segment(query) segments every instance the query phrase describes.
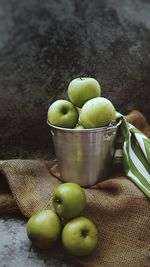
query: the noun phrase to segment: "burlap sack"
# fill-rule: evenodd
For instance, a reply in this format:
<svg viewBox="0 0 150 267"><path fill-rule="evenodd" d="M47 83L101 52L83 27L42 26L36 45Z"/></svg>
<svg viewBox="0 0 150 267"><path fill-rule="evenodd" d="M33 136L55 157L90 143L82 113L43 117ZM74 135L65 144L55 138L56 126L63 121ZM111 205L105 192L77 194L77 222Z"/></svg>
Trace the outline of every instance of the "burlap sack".
<svg viewBox="0 0 150 267"><path fill-rule="evenodd" d="M114 169L112 176L107 180L97 184L95 188L85 189L87 197L87 207L84 215L93 220L98 227L99 235L99 240L98 245L94 253L78 260L85 266L92 267L150 267L150 201L144 195L128 178L123 175L123 169ZM34 213L40 210L48 208L52 208L51 197L55 187L60 184L57 161L21 160L0 161L0 213L13 212L20 212L28 218ZM141 113L133 112L127 116L128 120L150 137L150 127Z"/></svg>

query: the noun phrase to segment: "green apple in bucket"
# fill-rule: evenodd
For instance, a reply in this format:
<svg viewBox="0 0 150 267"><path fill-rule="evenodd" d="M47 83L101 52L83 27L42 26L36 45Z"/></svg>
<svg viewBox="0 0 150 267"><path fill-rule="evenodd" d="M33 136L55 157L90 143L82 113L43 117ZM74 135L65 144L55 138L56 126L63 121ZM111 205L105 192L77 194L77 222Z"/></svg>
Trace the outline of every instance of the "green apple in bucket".
<svg viewBox="0 0 150 267"><path fill-rule="evenodd" d="M60 219L59 218L56 213L50 210L42 210L33 215L28 221L26 227L26 229L28 237L32 242L34 246L40 249L47 249L54 245L58 239L60 235L61 229L62 228Z"/></svg>
<svg viewBox="0 0 150 267"><path fill-rule="evenodd" d="M103 97L96 97L86 102L83 106L80 112L80 121L84 128L98 128L102 127L107 126L109 125L111 121L115 120L116 116L116 111L112 103L107 99Z"/></svg>
<svg viewBox="0 0 150 267"><path fill-rule="evenodd" d="M51 104L48 110L48 115L47 113L48 120L52 125L65 128L74 128L76 125L78 121L79 115L77 108L70 102L66 100L57 100Z"/></svg>
<svg viewBox="0 0 150 267"><path fill-rule="evenodd" d="M62 233L62 242L66 250L71 254L75 256L83 256L87 255L91 253L95 250L98 240L98 232L97 228L93 222L87 218L83 217L78 217L68 222L64 227Z"/></svg>
<svg viewBox="0 0 150 267"><path fill-rule="evenodd" d="M80 108L89 100L93 98L98 97L101 95L101 90L100 85L96 79L87 77L82 77L84 78L77 78L71 81L68 87L68 96L70 101L76 106Z"/></svg>
<svg viewBox="0 0 150 267"><path fill-rule="evenodd" d="M81 124L77 124L79 125L76 125L74 129L79 130L85 129Z"/></svg>
<svg viewBox="0 0 150 267"><path fill-rule="evenodd" d="M80 186L80 185L73 183L65 183L60 185L54 190L52 200L53 206L55 210L58 215L65 219L70 219L79 216L85 208L86 204L86 196L84 191Z"/></svg>

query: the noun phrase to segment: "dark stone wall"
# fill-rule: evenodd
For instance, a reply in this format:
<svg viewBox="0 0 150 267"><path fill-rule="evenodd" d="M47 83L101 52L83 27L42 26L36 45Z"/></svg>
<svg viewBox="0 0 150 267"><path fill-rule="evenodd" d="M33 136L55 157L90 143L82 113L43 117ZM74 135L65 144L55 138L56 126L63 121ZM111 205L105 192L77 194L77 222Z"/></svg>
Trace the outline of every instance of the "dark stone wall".
<svg viewBox="0 0 150 267"><path fill-rule="evenodd" d="M60 98L66 98L66 89L68 84L74 77L83 76L91 76L96 78L100 83L102 87L102 94L111 100L118 111L125 113L133 109L137 109L143 112L149 120L150 110L150 3L148 0L138 0L134 1L130 0L123 1L103 0L41 0L0 0L0 159L17 158L38 158L47 159L53 157L53 150L51 147L51 136L49 128L46 124L47 110L51 102Z"/></svg>

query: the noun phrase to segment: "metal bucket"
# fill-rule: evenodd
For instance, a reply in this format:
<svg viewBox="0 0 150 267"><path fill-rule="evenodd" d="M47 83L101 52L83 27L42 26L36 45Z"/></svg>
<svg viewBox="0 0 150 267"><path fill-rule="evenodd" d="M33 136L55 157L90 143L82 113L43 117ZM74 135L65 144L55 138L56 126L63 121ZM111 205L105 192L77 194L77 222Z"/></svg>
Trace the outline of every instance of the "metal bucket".
<svg viewBox="0 0 150 267"><path fill-rule="evenodd" d="M115 147L115 142L119 123L113 126L104 127L92 129L74 129L62 128L54 126L48 123L51 128L51 132L53 140L55 152L56 157L58 161L61 179L66 182L71 182L79 184L85 187L89 187L109 177L111 171Z"/></svg>

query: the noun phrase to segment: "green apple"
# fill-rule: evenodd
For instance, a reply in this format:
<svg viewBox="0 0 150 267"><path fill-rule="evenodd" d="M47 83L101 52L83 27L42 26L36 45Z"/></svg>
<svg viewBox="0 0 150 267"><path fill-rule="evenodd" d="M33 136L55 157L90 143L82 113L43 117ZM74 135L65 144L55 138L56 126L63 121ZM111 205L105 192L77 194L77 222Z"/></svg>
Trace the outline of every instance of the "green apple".
<svg viewBox="0 0 150 267"><path fill-rule="evenodd" d="M83 217L78 217L68 222L64 227L62 233L62 242L66 250L71 254L75 256L84 256L89 254L94 251L98 241L98 232L97 228L93 222L87 218Z"/></svg>
<svg viewBox="0 0 150 267"><path fill-rule="evenodd" d="M52 125L65 128L74 128L78 121L79 115L77 108L70 102L66 100L57 100L51 104L48 110L48 120Z"/></svg>
<svg viewBox="0 0 150 267"><path fill-rule="evenodd" d="M77 124L74 129L78 130L85 129L81 124Z"/></svg>
<svg viewBox="0 0 150 267"><path fill-rule="evenodd" d="M97 80L93 78L85 77L83 78L77 78L71 81L68 87L68 96L71 102L75 105L80 108L84 105L84 103L93 98L97 97L101 95L101 89L99 84Z"/></svg>
<svg viewBox="0 0 150 267"><path fill-rule="evenodd" d="M112 103L107 99L103 97L96 97L86 102L82 108L80 114L80 119L81 123L84 127L85 128L97 128L107 126L111 121L115 120L116 116L116 112L114 107Z"/></svg>
<svg viewBox="0 0 150 267"><path fill-rule="evenodd" d="M29 239L33 242L33 245L40 249L47 249L49 248L56 242L60 235L61 229L61 222L59 218L56 213L50 210L43 210L33 215L28 221L26 227L27 234Z"/></svg>
<svg viewBox="0 0 150 267"><path fill-rule="evenodd" d="M84 191L81 187L80 185L73 183L64 183L60 185L54 190L52 200L53 206L57 214L65 219L70 219L79 216L85 208L86 204L86 196Z"/></svg>

